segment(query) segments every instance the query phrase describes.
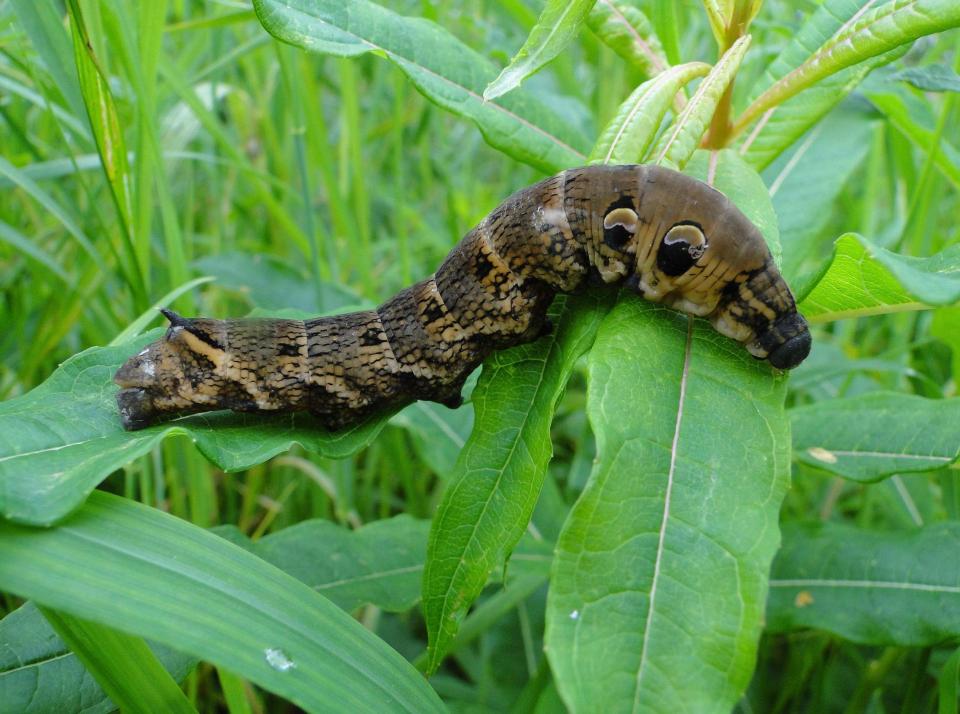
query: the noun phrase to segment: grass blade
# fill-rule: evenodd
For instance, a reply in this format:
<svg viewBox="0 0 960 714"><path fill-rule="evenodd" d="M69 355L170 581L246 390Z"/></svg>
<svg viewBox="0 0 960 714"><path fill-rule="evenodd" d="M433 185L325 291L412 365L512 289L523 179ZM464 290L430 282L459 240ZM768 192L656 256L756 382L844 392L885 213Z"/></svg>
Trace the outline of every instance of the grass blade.
<svg viewBox="0 0 960 714"><path fill-rule="evenodd" d="M106 626L42 607L43 615L96 679L115 705L123 711L135 714L149 714L162 711L172 714L195 714L196 710L189 702L180 688L143 640Z"/></svg>
<svg viewBox="0 0 960 714"><path fill-rule="evenodd" d="M354 619L298 581L234 545L195 526L145 506L98 491L79 512L59 528L37 529L0 522L0 587L52 608L172 646L236 673L312 712L444 711L440 701L412 666Z"/></svg>

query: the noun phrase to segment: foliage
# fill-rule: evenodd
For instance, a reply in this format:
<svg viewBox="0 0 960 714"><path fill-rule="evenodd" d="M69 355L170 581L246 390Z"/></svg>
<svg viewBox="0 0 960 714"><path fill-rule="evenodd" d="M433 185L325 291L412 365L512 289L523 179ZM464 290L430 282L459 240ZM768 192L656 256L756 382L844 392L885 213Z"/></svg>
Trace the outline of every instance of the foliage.
<svg viewBox="0 0 960 714"><path fill-rule="evenodd" d="M108 2L0 2L0 320L0 583L7 615L0 622L0 711L294 711L430 711L955 711L960 633L957 561L960 331L960 198L959 5L951 0L757 0L444 3L303 0ZM187 314L315 313L373 304L433 270L455 241L510 192L569 165L638 161L671 164L720 188L759 226L815 328L813 353L791 376L777 374L701 322L606 289L558 298L551 337L494 355L484 366L467 406L455 411L420 403L342 434L327 434L308 417L209 414L128 434L118 425L110 376L123 359L154 338L155 307L170 304Z"/></svg>

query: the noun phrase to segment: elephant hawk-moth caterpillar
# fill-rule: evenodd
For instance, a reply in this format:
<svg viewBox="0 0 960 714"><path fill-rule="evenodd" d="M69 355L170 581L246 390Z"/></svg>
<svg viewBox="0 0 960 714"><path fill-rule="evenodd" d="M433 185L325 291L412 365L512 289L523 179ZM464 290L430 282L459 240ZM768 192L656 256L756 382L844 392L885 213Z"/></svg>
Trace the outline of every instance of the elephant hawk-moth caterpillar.
<svg viewBox="0 0 960 714"><path fill-rule="evenodd" d="M455 407L461 403L461 389L467 376L493 351L537 339L550 329L545 313L557 291L572 291L588 280L625 285L645 298L696 316L707 317L719 332L744 344L752 355L782 369L794 368L808 355L811 343L809 330L759 231L722 193L702 182L668 169L650 165L588 166L568 170L511 195L460 241L433 276L402 291L374 310L305 320L185 318L164 310L171 324L164 337L128 360L116 373L119 410L125 429L139 429L171 416L221 409L244 411L310 411L330 430L353 424L374 412L422 399Z"/></svg>

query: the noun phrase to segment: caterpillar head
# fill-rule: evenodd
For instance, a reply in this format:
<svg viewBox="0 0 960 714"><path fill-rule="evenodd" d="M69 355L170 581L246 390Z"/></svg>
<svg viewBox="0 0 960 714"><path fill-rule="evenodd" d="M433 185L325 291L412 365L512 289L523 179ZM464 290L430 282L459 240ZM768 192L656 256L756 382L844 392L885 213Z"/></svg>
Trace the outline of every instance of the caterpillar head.
<svg viewBox="0 0 960 714"><path fill-rule="evenodd" d="M124 429L135 430L149 426L159 420L177 414L184 415L218 408L224 397L224 383L217 373L224 358L224 350L217 340L220 321L206 320L188 320L169 310L162 310L171 323L163 338L152 343L124 363L114 376L114 382L121 387L117 401Z"/></svg>
<svg viewBox="0 0 960 714"><path fill-rule="evenodd" d="M810 352L811 339L807 323L797 311L793 296L777 268L758 228L724 195L707 184L673 171L657 167L643 167L640 180L640 200L636 210L617 209L616 221L623 226L634 225L637 237L636 266L629 283L646 298L710 320L717 331L742 343L753 356L781 369L792 369L801 363Z"/></svg>

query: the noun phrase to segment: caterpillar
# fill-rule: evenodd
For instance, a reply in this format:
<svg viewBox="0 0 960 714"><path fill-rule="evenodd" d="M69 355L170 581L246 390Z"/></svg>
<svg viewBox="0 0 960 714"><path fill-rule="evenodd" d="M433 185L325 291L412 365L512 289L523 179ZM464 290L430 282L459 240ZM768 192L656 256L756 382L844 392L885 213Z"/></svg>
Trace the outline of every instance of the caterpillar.
<svg viewBox="0 0 960 714"><path fill-rule="evenodd" d="M622 284L647 299L709 320L718 332L744 344L751 355L783 370L795 367L810 353L810 332L757 227L717 189L680 173L650 164L572 168L511 195L456 245L433 276L398 293L374 310L304 320L186 318L164 309L170 324L165 336L128 360L115 375L119 411L124 428L134 431L173 416L220 409L243 411L311 411L330 431L346 427L375 412L419 400L430 400L454 407L462 403L461 390L468 375L493 351L537 339L551 330L546 311L556 293L573 291L586 282Z"/></svg>

